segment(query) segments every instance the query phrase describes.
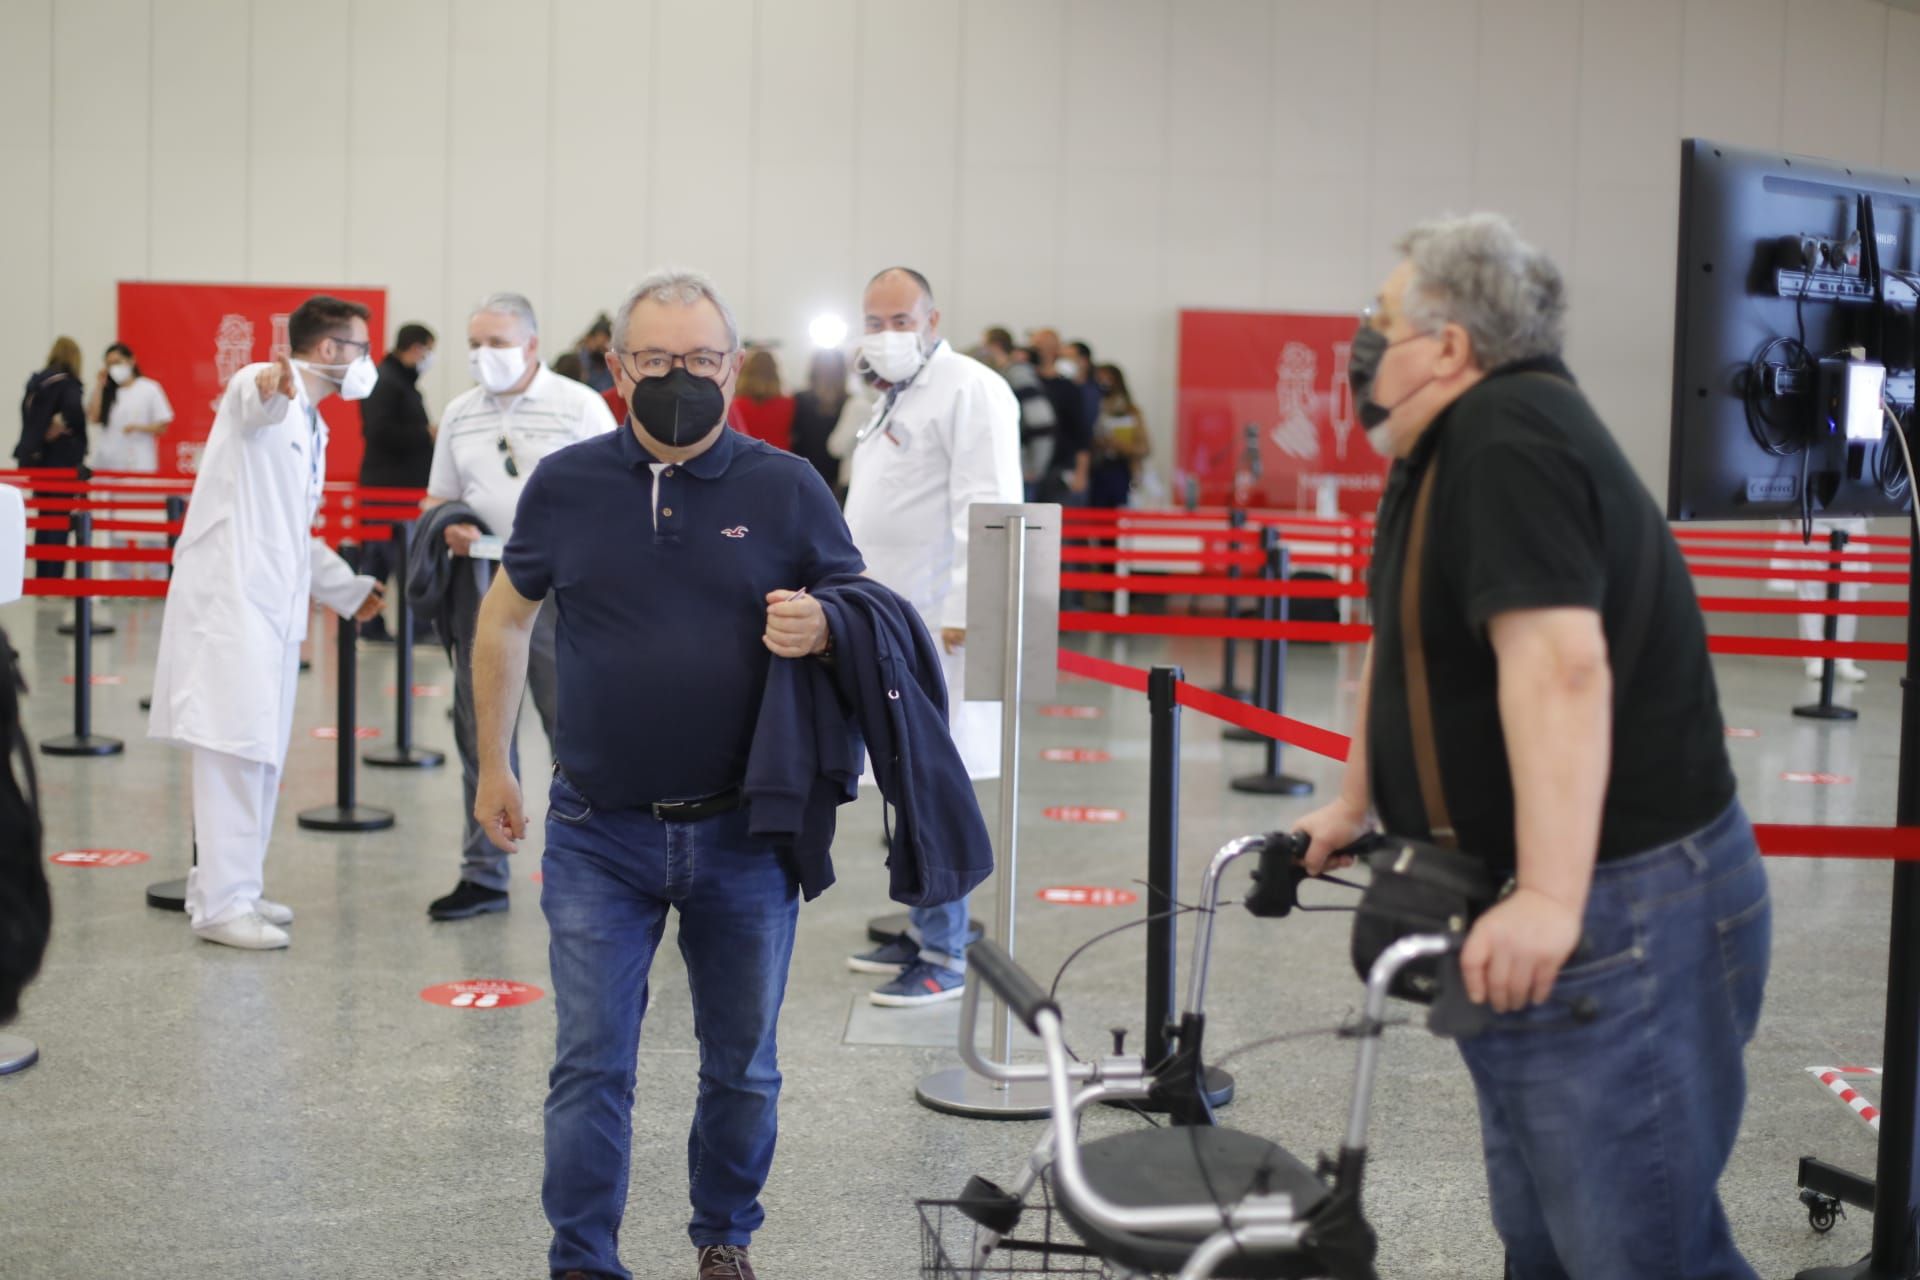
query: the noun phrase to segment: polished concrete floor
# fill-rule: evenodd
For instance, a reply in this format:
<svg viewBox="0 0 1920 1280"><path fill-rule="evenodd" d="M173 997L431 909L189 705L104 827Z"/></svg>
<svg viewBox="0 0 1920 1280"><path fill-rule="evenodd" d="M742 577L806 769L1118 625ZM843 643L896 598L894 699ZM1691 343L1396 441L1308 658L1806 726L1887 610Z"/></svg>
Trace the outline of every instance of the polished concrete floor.
<svg viewBox="0 0 1920 1280"><path fill-rule="evenodd" d="M335 719L330 637L303 689L267 887L300 913L289 952L251 955L196 942L180 917L144 905L146 883L183 872L189 852L187 774L181 755L146 742L137 703L150 677L158 608L116 608L118 633L97 642L96 726L129 741L125 755L99 760L40 759L49 849L134 849L152 855L144 866L51 867L57 913L55 940L15 1030L39 1042L42 1062L0 1082L0 1277L533 1277L545 1274L546 1227L538 1203L541 1104L553 1035L552 1000L492 1009L448 1009L419 998L433 984L486 977L548 986L533 856L522 857L511 913L450 925L428 923L424 906L455 883L460 800L457 773L360 771L361 797L400 815L391 831L350 837L298 830L295 812L332 801L334 744L311 735ZM782 1031L783 1131L754 1260L767 1280L897 1280L919 1274L915 1198L956 1194L970 1173L1010 1178L1039 1132L1033 1124L952 1120L915 1104L915 1080L952 1062L953 1012L879 1015L842 962L868 916L887 909L877 806L866 798L843 816L838 888L805 909ZM1870 1171L1874 1135L1804 1071L1807 1066L1879 1062L1889 873L1885 865L1773 861L1777 941L1766 1015L1749 1057L1751 1105L1723 1191L1741 1244L1767 1278L1864 1254L1872 1219L1858 1212L1823 1238L1795 1199L1795 1160L1813 1153ZM1132 886L1145 872L1147 721L1144 697L1077 680L1062 685L1059 702L1097 708L1099 719L1028 717L1019 895L1020 956L1045 980L1078 943L1143 911L1049 905L1035 896L1046 885ZM1376 1113L1370 1201L1388 1277L1498 1277L1469 1086L1451 1046L1412 1030L1389 1039ZM1898 734L1895 671L1876 665L1849 726L1792 719L1787 709L1806 694L1797 663L1726 659L1719 668L1731 726L1755 733L1729 743L1756 820L1883 824L1891 819ZM683 1151L695 1080L691 1019L678 954L663 948L643 1047L625 1261L643 1280L691 1276ZM1215 1052L1281 1031L1335 1024L1356 1005L1340 915L1263 923L1232 911L1220 919L1211 1032ZM1350 1043L1321 1037L1235 1057L1240 1094L1225 1119L1309 1153L1337 1144L1348 1093ZM1260 748L1220 742L1217 723L1190 714L1183 730L1182 891L1226 838L1287 823L1309 804L1234 793L1226 781L1258 768ZM1141 1027L1143 943L1136 929L1090 951L1060 985L1071 1032L1084 1048L1104 1045L1108 1026ZM27 603L0 610L32 685L27 722L38 739L68 731L70 642L55 634L64 610ZM1340 728L1351 696L1351 654L1295 648L1289 711ZM1140 641L1095 650L1134 665L1176 660L1199 681L1218 677L1217 644ZM450 748L444 659L420 648L418 741ZM392 649L362 648L361 722L391 732ZM1056 804L1122 809L1117 824L1066 824L1042 815ZM1112 761L1087 765L1042 760L1045 747L1100 748ZM1290 751L1287 766L1329 787L1333 766ZM532 727L523 734L530 777L545 771L545 745ZM1665 1081L1678 1106L1721 1080ZM1844 783L1785 783L1782 773L1839 774ZM1140 1123L1117 1113L1089 1120L1096 1131Z"/></svg>

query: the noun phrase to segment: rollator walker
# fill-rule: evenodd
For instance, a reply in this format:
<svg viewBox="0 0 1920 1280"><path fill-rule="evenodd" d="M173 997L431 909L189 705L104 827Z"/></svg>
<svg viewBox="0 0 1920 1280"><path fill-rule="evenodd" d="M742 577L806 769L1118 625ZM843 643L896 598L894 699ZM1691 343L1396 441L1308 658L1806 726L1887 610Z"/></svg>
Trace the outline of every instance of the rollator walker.
<svg viewBox="0 0 1920 1280"><path fill-rule="evenodd" d="M1305 837L1278 833L1236 839L1219 850L1205 872L1177 1052L1155 1067L1120 1053L1085 1062L1073 1058L1064 1036L1062 1011L1048 993L997 944L982 940L968 950L972 974L962 1011L960 1053L973 1072L1006 1083L1046 1081L1052 1124L1009 1191L976 1176L958 1201L937 1202L974 1223L971 1246L950 1254L923 1203L927 1240L924 1275L966 1280L1001 1275L1092 1275L1131 1280L1163 1275L1185 1280L1329 1277L1333 1280L1374 1280L1377 1242L1361 1208L1368 1121L1387 1000L1401 971L1456 963L1464 929L1404 936L1387 947L1371 967L1360 1022L1342 1032L1360 1041L1346 1132L1337 1156L1310 1167L1281 1147L1255 1135L1213 1125L1197 1082L1210 960L1222 872L1246 854L1260 853L1261 869L1246 904L1255 916L1282 917L1294 907ZM1043 1045L1044 1064L1011 1066L986 1061L975 1048L982 984L993 990ZM1078 1117L1089 1105L1150 1099L1171 1107L1176 1123L1082 1142ZM1022 1240L1013 1236L1036 1184L1049 1210L1045 1241ZM1084 1245L1055 1238L1049 1207L1054 1205Z"/></svg>

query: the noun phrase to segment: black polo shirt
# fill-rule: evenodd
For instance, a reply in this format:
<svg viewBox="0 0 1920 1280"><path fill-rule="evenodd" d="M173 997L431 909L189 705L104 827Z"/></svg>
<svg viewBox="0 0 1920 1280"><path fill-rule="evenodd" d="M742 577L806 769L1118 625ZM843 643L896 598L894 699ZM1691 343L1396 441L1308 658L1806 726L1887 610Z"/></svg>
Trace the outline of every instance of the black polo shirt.
<svg viewBox="0 0 1920 1280"><path fill-rule="evenodd" d="M619 808L712 795L742 782L771 657L763 642L767 592L816 584L831 575L865 569L830 490L807 462L726 428L708 451L685 463L659 466L625 422L614 431L561 449L542 460L522 492L502 566L519 594L557 608L558 709L555 754L572 782L599 807Z"/></svg>
<svg viewBox="0 0 1920 1280"><path fill-rule="evenodd" d="M1615 687L1611 774L1604 802L1600 858L1616 859L1674 841L1704 826L1727 807L1735 793L1704 624L1688 571L1662 513L1564 367L1555 360L1523 363L1495 372L1450 406L1392 471L1381 504L1369 590L1375 626L1367 728L1370 780L1375 806L1387 831L1417 837L1428 834L1409 727L1400 597L1413 506L1424 471L1437 466L1421 579L1421 622L1443 787L1461 848L1509 869L1515 860L1513 790L1498 704L1497 664L1487 631L1488 620L1504 612L1559 606L1591 607L1602 614Z"/></svg>

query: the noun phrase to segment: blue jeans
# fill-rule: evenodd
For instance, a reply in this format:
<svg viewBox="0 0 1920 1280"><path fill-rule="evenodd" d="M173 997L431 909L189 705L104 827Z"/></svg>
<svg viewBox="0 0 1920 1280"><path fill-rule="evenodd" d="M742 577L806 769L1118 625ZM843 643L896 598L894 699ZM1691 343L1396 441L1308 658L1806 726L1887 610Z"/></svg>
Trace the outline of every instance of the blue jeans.
<svg viewBox="0 0 1920 1280"><path fill-rule="evenodd" d="M909 909L910 936L920 947L920 959L924 962L956 971L965 971L965 951L969 941L970 921L968 900L964 897L955 902L936 907L919 907Z"/></svg>
<svg viewBox="0 0 1920 1280"><path fill-rule="evenodd" d="M1683 841L1598 867L1586 911L1584 940L1545 1004L1494 1019L1491 1029L1459 1045L1478 1094L1494 1224L1504 1242L1512 1280L1753 1280L1755 1273L1734 1246L1716 1188L1737 1134L1746 1090L1742 1054L1759 1017L1769 964L1771 914L1766 879L1749 821L1737 802L1709 826Z"/></svg>
<svg viewBox="0 0 1920 1280"><path fill-rule="evenodd" d="M573 1269L629 1280L616 1249L628 1192L637 1048L648 997L648 973L672 906L680 915L678 944L687 969L700 1055L698 1095L688 1145L693 1245L746 1244L765 1216L759 1202L776 1146L779 1075L775 1034L795 935L799 892L770 844L750 837L745 808L691 823L660 822L647 810L598 811L563 778L555 775L546 825L542 901L550 932L550 965L558 1021L556 1054L545 1111L546 1153L543 1205L554 1232L549 1264L554 1275Z"/></svg>

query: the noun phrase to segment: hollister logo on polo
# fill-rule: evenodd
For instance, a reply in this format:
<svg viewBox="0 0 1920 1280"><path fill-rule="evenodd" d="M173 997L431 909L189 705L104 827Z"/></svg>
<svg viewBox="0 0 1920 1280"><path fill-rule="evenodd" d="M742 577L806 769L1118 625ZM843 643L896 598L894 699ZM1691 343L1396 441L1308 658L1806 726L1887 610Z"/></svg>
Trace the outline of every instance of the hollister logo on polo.
<svg viewBox="0 0 1920 1280"><path fill-rule="evenodd" d="M722 530L723 536L736 539L744 538L749 531L747 526L740 525Z"/></svg>

